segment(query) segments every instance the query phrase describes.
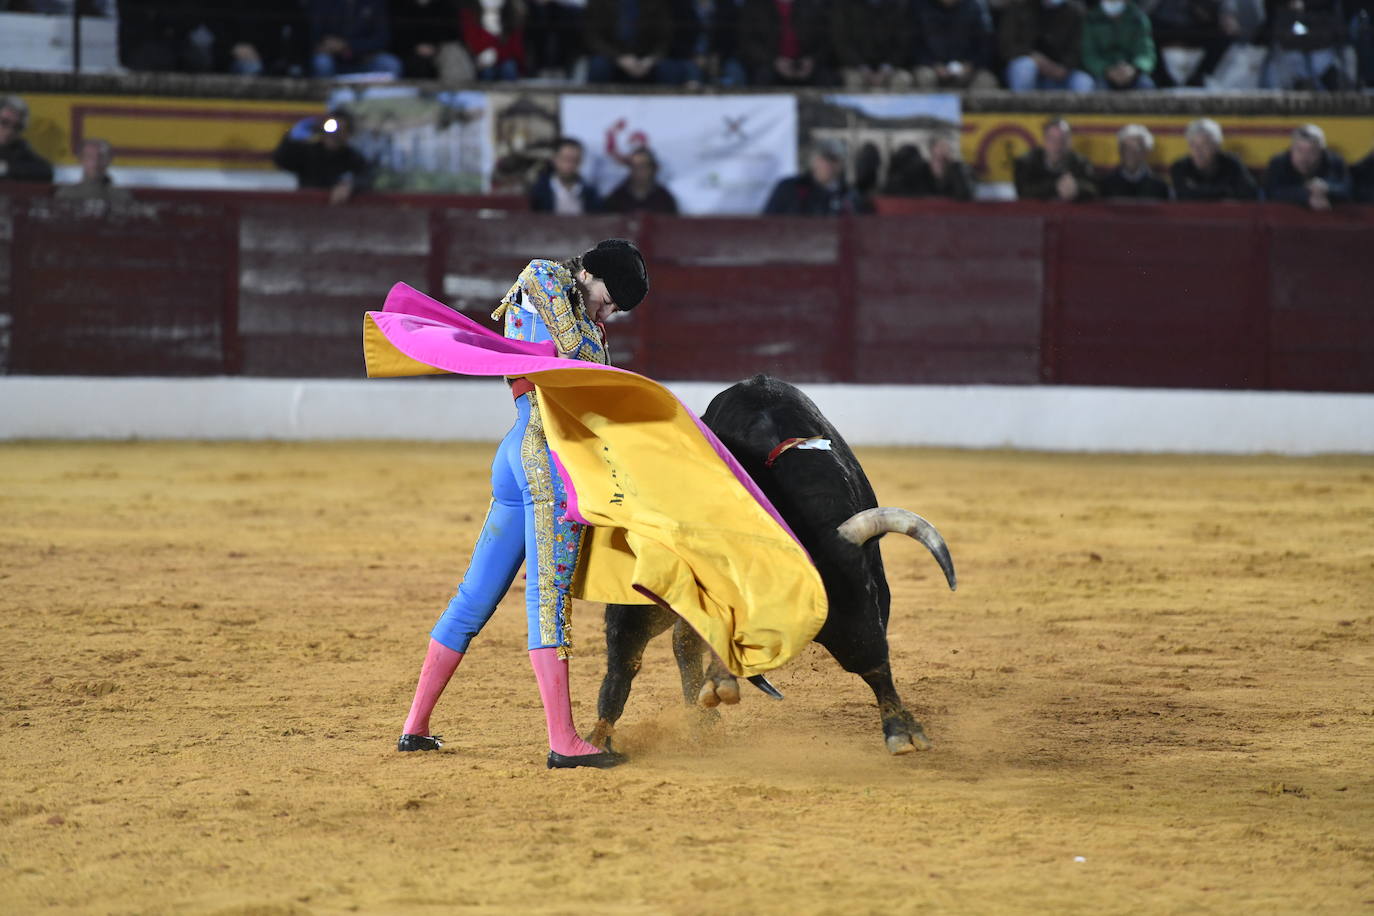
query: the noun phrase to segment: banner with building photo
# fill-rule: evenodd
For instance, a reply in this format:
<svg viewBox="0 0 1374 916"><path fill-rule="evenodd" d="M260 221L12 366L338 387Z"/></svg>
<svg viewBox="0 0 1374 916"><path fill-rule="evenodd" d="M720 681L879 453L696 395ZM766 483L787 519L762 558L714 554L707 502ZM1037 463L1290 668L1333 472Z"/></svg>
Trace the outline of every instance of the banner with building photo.
<svg viewBox="0 0 1374 916"><path fill-rule="evenodd" d="M956 94L836 94L806 95L801 101L801 140L804 148L820 142L844 152L847 176L864 192L882 190L893 153L907 145L916 145L924 156L928 156L931 142L936 136L947 136L958 149L962 115L960 97Z"/></svg>
<svg viewBox="0 0 1374 916"><path fill-rule="evenodd" d="M563 94L560 103L562 132L583 142L587 153L583 174L604 195L615 189L628 175L624 157L641 145L652 150L660 163L659 179L674 195L683 214L753 214L761 211L775 182L797 171L797 100L793 94L696 97Z"/></svg>
<svg viewBox="0 0 1374 916"><path fill-rule="evenodd" d="M356 121L353 144L373 165L373 186L379 190L481 193L487 192L494 158L492 144L487 94L477 91L422 93L408 87L397 87L400 91L369 90L347 104Z"/></svg>

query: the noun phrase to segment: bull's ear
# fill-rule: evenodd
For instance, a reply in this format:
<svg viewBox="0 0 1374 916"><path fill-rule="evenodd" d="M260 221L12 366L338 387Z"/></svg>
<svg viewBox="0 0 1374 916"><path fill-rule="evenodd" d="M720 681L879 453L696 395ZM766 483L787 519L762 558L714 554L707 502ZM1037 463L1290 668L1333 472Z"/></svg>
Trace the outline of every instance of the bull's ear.
<svg viewBox="0 0 1374 916"><path fill-rule="evenodd" d="M784 695L762 675L755 675L747 678L748 681L771 698L778 700L784 699Z"/></svg>

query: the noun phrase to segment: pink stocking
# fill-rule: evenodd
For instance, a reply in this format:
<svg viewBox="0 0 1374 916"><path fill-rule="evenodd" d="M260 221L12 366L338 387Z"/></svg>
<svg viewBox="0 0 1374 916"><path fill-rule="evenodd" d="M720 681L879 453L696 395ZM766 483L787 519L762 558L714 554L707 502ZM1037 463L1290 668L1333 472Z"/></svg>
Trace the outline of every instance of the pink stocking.
<svg viewBox="0 0 1374 916"><path fill-rule="evenodd" d="M573 723L570 698L567 660L557 658L558 648L531 649L529 655L536 677L545 712L550 749L565 756L573 756L602 753L600 749L582 740L578 735Z"/></svg>
<svg viewBox="0 0 1374 916"><path fill-rule="evenodd" d="M465 654L451 649L431 638L419 678L411 709L402 734L429 735L430 715L451 677Z"/></svg>

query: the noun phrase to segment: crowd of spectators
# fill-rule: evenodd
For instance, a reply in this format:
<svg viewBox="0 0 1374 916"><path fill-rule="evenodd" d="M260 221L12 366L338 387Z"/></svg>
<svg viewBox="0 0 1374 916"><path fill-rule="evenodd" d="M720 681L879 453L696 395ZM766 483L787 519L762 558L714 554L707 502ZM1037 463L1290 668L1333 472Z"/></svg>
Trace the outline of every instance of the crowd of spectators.
<svg viewBox="0 0 1374 916"><path fill-rule="evenodd" d="M1374 84L1374 0L244 0L186 3L175 0L81 0L95 12L110 8L118 14L120 62L131 70L210 72L328 77L365 73L398 78L436 79L453 86L478 81L542 78L595 83L652 83L691 86L840 86L858 88L1123 90L1213 84L1215 88L1335 89ZM33 0L4 0L6 9L44 8Z"/></svg>

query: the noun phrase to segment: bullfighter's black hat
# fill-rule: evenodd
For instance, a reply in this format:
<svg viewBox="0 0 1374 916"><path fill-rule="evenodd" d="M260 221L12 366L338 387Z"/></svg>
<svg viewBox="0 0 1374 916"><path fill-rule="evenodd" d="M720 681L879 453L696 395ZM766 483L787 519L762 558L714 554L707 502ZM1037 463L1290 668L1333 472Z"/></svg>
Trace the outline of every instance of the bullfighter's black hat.
<svg viewBox="0 0 1374 916"><path fill-rule="evenodd" d="M601 241L582 255L582 266L595 277L604 281L611 297L621 311L631 310L645 298L649 289L649 283L644 259L638 248L629 240L616 238Z"/></svg>

